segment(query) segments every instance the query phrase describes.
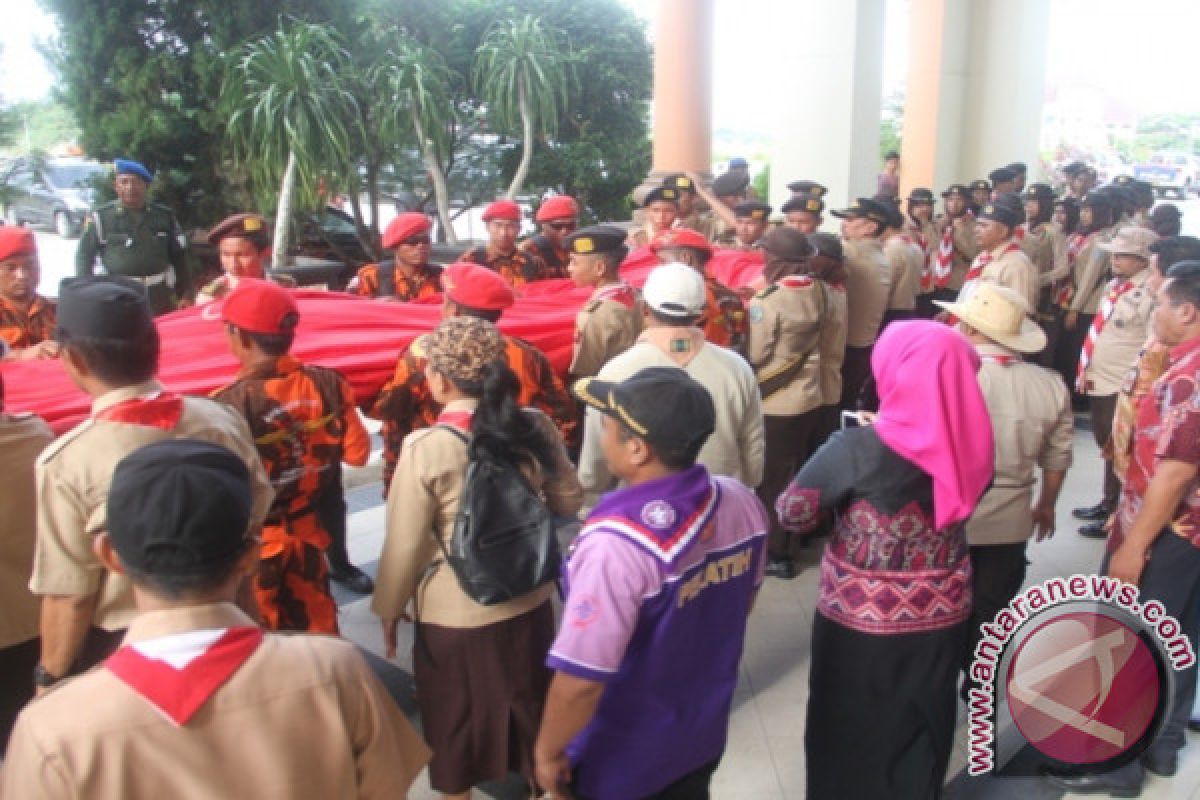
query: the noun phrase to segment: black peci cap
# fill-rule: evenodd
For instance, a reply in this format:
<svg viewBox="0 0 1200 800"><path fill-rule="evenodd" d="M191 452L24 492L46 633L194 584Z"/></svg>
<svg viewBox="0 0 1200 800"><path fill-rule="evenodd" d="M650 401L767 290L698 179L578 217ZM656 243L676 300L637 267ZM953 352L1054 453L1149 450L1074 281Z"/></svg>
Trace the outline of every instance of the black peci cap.
<svg viewBox="0 0 1200 800"><path fill-rule="evenodd" d="M153 315L148 304L145 287L134 280L119 276L88 276L63 279L60 285L54 338L60 342L83 338L135 341L150 334L154 329Z"/></svg>
<svg viewBox="0 0 1200 800"><path fill-rule="evenodd" d="M620 382L609 382L587 377L575 383L574 392L585 403L617 419L636 435L653 444L684 448L705 441L715 429L716 420L715 407L707 389L688 375L684 370L674 367L649 367Z"/></svg>
<svg viewBox="0 0 1200 800"><path fill-rule="evenodd" d="M568 250L573 253L584 255L596 253L603 253L615 251L624 247L627 234L623 229L612 225L595 225L579 229L567 237L565 243Z"/></svg>

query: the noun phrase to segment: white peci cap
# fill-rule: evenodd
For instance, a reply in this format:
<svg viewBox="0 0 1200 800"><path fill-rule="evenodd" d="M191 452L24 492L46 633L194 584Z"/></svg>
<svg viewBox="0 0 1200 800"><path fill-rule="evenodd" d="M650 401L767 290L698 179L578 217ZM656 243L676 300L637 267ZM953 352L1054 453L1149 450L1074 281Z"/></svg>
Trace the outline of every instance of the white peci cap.
<svg viewBox="0 0 1200 800"><path fill-rule="evenodd" d="M677 262L671 262L659 266L651 271L643 287L643 298L648 306L659 313L669 316L680 317L696 316L704 310L706 303L706 294L704 280L700 273L693 267Z"/></svg>

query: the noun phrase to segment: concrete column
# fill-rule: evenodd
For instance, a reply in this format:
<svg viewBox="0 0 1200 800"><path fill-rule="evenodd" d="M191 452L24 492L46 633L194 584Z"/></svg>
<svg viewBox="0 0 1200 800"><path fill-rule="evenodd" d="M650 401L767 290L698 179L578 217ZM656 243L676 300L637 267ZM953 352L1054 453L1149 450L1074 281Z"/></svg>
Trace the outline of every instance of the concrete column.
<svg viewBox="0 0 1200 800"><path fill-rule="evenodd" d="M1044 91L1050 5L1042 0L912 0L909 65L903 127L903 193L916 186L927 186L939 192L951 183L985 177L992 169L1018 160L1030 165L1030 182L1038 179L1038 149Z"/></svg>
<svg viewBox="0 0 1200 800"><path fill-rule="evenodd" d="M793 0L788 11L799 26L764 27L764 33L774 39L766 52L782 53L786 67L775 80L777 105L776 138L771 153L771 204L777 208L791 195L785 185L799 179L813 179L830 188L826 198L828 208L842 207L854 197L874 195L879 164L879 130L881 102L884 29L884 0Z"/></svg>

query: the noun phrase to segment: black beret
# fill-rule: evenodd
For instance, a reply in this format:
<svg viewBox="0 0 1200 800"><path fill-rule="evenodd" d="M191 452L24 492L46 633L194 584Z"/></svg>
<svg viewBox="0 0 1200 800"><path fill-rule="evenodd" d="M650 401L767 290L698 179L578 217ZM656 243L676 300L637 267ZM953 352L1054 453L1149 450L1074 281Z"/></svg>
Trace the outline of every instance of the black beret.
<svg viewBox="0 0 1200 800"><path fill-rule="evenodd" d="M844 218L866 218L884 225L889 225L891 215L887 205L877 200L860 197L848 208L831 212L835 217Z"/></svg>
<svg viewBox="0 0 1200 800"><path fill-rule="evenodd" d="M565 241L566 247L570 252L584 255L588 254L612 252L625 247L626 231L613 225L594 225L577 230L567 237Z"/></svg>
<svg viewBox="0 0 1200 800"><path fill-rule="evenodd" d="M132 341L144 337L154 329L153 317L148 304L145 286L136 281L122 276L87 276L64 279L60 284L54 338L61 342L82 338L91 338Z"/></svg>
<svg viewBox="0 0 1200 800"><path fill-rule="evenodd" d="M1013 162L1006 167L1015 177L1020 175L1027 174L1027 167L1025 163L1021 162Z"/></svg>
<svg viewBox="0 0 1200 800"><path fill-rule="evenodd" d="M1089 167L1083 161L1074 161L1062 167L1061 172L1065 175L1072 177L1079 173L1089 169Z"/></svg>
<svg viewBox="0 0 1200 800"><path fill-rule="evenodd" d="M665 201L673 204L678 205L679 197L678 190L674 188L666 186L661 186L653 189L646 194L642 206L646 207L655 202L660 201Z"/></svg>
<svg viewBox="0 0 1200 800"><path fill-rule="evenodd" d="M802 262L816 254L815 249L805 234L789 226L779 226L768 232L761 242L761 248L770 255L780 260L795 262Z"/></svg>
<svg viewBox="0 0 1200 800"><path fill-rule="evenodd" d="M931 189L923 187L919 187L911 190L910 194L907 199L910 202L919 204L924 203L932 204L936 201L934 195Z"/></svg>
<svg viewBox="0 0 1200 800"><path fill-rule="evenodd" d="M680 172L666 177L663 182L663 186L672 188L681 191L687 191L695 193L695 187L693 181L688 177Z"/></svg>
<svg viewBox="0 0 1200 800"><path fill-rule="evenodd" d="M726 172L717 177L713 182L711 188L713 193L718 197L736 195L740 195L744 193L749 183L749 179L747 175L741 172L735 173Z"/></svg>
<svg viewBox="0 0 1200 800"><path fill-rule="evenodd" d="M210 442L185 439L166 439L135 450L118 463L113 473L107 501L107 529L113 545L122 562L135 571L154 576L204 576L236 559L244 551L253 506L249 472L243 460L226 448Z"/></svg>
<svg viewBox="0 0 1200 800"><path fill-rule="evenodd" d="M785 214L793 212L805 212L819 214L825 209L824 201L817 196L796 194L781 206L781 213Z"/></svg>
<svg viewBox="0 0 1200 800"><path fill-rule="evenodd" d="M824 256L840 261L844 258L842 242L839 236L830 233L818 232L809 237L810 241L814 247L817 255Z"/></svg>
<svg viewBox="0 0 1200 800"><path fill-rule="evenodd" d="M746 201L735 206L733 210L735 217L742 218L751 218L757 220L765 220L769 218L772 210L771 206L759 201Z"/></svg>
<svg viewBox="0 0 1200 800"><path fill-rule="evenodd" d="M886 209L889 215L889 219L886 224L891 228L902 229L905 224L905 218L903 213L898 206L898 205L890 200L881 201L881 203Z"/></svg>
<svg viewBox="0 0 1200 800"><path fill-rule="evenodd" d="M1011 193L1006 193L1001 195L993 201L985 204L978 214L979 219L993 220L1012 228L1024 222L1025 216L1022 203L1018 195Z"/></svg>
<svg viewBox="0 0 1200 800"><path fill-rule="evenodd" d="M1176 205L1169 203L1165 203L1157 206L1150 213L1149 218L1155 222L1176 221L1182 218L1182 213Z"/></svg>
<svg viewBox="0 0 1200 800"><path fill-rule="evenodd" d="M988 178L990 182L994 185L998 183L1012 181L1018 176L1011 170L1006 167L1000 167L989 173Z"/></svg>
<svg viewBox="0 0 1200 800"><path fill-rule="evenodd" d="M1102 207L1108 209L1112 209L1113 205L1113 199L1111 195L1099 190L1094 190L1087 194L1080 205L1084 207Z"/></svg>
<svg viewBox="0 0 1200 800"><path fill-rule="evenodd" d="M970 189L966 186L962 184L953 184L941 193L941 197L946 198L950 196L955 195L962 197L965 199L969 199Z"/></svg>
<svg viewBox="0 0 1200 800"><path fill-rule="evenodd" d="M973 192L977 190L991 191L992 187L990 182L988 180L980 179L975 179L969 186L969 190Z"/></svg>
<svg viewBox="0 0 1200 800"><path fill-rule="evenodd" d="M787 184L787 188L795 194L808 195L818 198L822 198L828 191L826 187L814 181L808 180L799 180Z"/></svg>
<svg viewBox="0 0 1200 800"><path fill-rule="evenodd" d="M1077 210L1080 206L1079 201L1074 197L1070 195L1065 195L1054 200L1054 206Z"/></svg>

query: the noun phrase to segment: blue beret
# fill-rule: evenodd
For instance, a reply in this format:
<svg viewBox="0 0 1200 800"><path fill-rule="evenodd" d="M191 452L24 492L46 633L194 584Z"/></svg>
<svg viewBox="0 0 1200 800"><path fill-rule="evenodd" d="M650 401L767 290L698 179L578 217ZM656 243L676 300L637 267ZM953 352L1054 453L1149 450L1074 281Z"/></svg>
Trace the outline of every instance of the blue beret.
<svg viewBox="0 0 1200 800"><path fill-rule="evenodd" d="M147 182L153 181L153 175L145 166L140 163L135 161L118 158L114 160L115 167L117 175L126 174L134 175L141 178Z"/></svg>

